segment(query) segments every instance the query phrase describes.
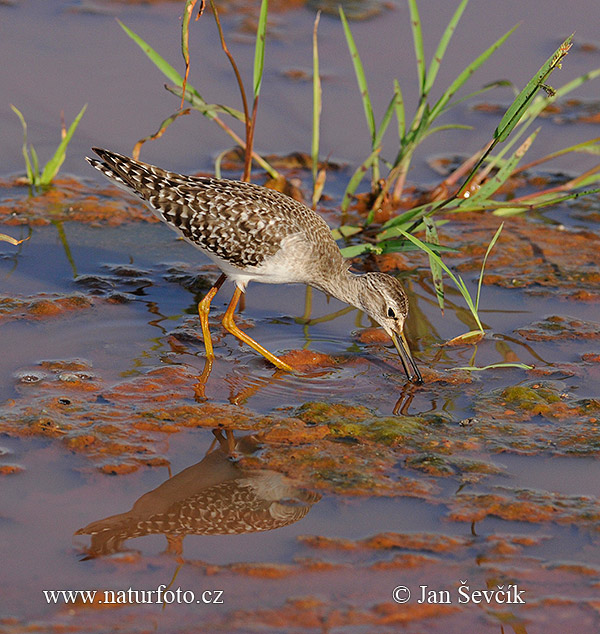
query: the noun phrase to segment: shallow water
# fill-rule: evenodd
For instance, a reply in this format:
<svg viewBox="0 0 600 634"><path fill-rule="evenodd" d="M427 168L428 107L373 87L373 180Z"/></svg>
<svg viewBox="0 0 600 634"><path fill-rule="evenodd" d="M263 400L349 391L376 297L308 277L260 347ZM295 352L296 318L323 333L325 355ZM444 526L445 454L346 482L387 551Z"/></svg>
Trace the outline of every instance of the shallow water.
<svg viewBox="0 0 600 634"><path fill-rule="evenodd" d="M370 321L355 310L304 326L305 288L252 284L239 320L257 341L282 354L304 349L329 355L298 376L276 372L252 351L221 331L216 318L228 303L232 286L225 286L212 304L216 359L207 381L201 379L205 363L195 304L218 274L208 261L160 224L114 218L62 220L67 209L90 209L123 200L112 192L93 202L98 182L82 160L92 144L127 151L178 106L161 88L162 81L114 23L114 14L147 38L172 61L178 60L178 3L130 5L107 2L30 2L0 5L2 24L0 79L7 99L23 109L37 151L45 157L55 145L61 107L70 121L84 101L91 104L70 147L64 170L84 182L58 185L66 199L28 199L25 189L11 185L0 191L2 208L23 205L31 214L31 238L16 248L0 241L2 300L0 307L0 468L3 490L0 523L0 632L57 631L267 632L525 632L598 631L600 434L598 315L597 203L547 211L541 218L508 220L488 270L497 280L482 287L482 319L489 333L476 347L444 347L440 344L470 328L461 299L448 288L446 315L441 316L428 280L426 260L416 255L399 274L411 298L408 336L427 381L423 388L408 390L393 347L361 339ZM519 20L523 25L488 65L489 78L507 76L522 84L572 29L583 42L594 42L598 8L588 0L565 5L471 2L440 74L441 86L487 44ZM309 148L310 84L282 78L284 69L309 69L313 11L301 8L273 14L273 54L268 56L257 136L260 150L285 153ZM319 32L325 96L322 152L351 165L326 186L336 201L342 184L369 145L339 22L324 15ZM379 113L385 108L392 77L398 76L410 101L414 72L411 47L397 54L409 34L404 5L365 22L352 23ZM227 143L208 122L187 116L141 152L144 159L184 172L207 168ZM136 537L141 521L101 545L76 531L130 508L166 481L189 526ZM207 535L210 515L199 521L197 490L223 496L209 511L249 520L248 483L262 477L279 485L258 494L273 496L279 513L296 510L303 517L265 532ZM129 598L126 605L47 603L43 590L154 590L168 584L210 599L222 591L223 603L140 604ZM237 97L209 15L194 26L193 45L203 63L194 65L192 82L215 101L234 103ZM425 161L430 155L473 151L487 140L495 118L463 107L453 120L475 124L476 130L430 138L410 177L420 184L436 181ZM547 123L534 149L540 154L596 135L596 125ZM458 588L465 580L473 591L516 585L525 592L525 604L459 604ZM19 122L5 105L0 112L4 176L21 170ZM447 233L457 245L487 244L498 224L497 219L470 218ZM599 48L569 53L556 85L599 65ZM222 19L245 71L251 67L251 57L240 12ZM444 3L420 3L429 42L434 41L452 10ZM213 463L214 429L234 430L238 459ZM512 360L534 365L532 372L511 368L469 374L453 369L471 364L474 351L476 366ZM481 254L453 260L474 292ZM334 314L345 306L314 291L311 318ZM452 603L417 603L422 586L451 593ZM24 237L30 229L4 212L0 233ZM407 604L393 603L392 589L405 584L414 595ZM576 172L593 160L582 155L561 167ZM538 263L526 247L533 238L547 259ZM259 447L245 454L240 448L251 434L259 436ZM191 466L195 477L179 486L181 472ZM168 498L150 497L155 515ZM590 84L577 96L594 97L598 89ZM579 302L573 294L581 287L591 294ZM577 282L576 269L590 275Z"/></svg>

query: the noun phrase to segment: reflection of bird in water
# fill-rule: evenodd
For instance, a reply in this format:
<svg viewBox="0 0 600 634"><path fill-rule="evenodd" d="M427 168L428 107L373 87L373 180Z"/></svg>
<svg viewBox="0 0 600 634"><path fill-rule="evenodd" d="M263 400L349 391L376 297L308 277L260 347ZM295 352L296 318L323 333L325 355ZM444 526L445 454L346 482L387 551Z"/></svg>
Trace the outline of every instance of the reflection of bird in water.
<svg viewBox="0 0 600 634"><path fill-rule="evenodd" d="M220 430L214 430L219 446L208 453L202 461L185 469L138 499L130 511L93 522L75 533L79 535L88 534L92 537L86 559L121 551L125 540L152 534L165 534L169 544L169 550L178 554L182 552L183 537L188 534L207 535L238 534L270 530L291 524L302 519L321 496L303 489L288 477L272 470L246 469L231 459L232 448L241 455L254 453L259 445L253 436L244 436L236 444L230 431L226 440Z"/></svg>
<svg viewBox="0 0 600 634"><path fill-rule="evenodd" d="M383 327L394 343L409 380L422 384L421 375L411 355L403 330L408 311L408 299L400 283L389 274L372 272L361 275L352 274L325 221L311 209L280 192L245 182L201 177L192 177L166 171L107 150L94 148L101 160L89 159L90 164L124 189L143 199L158 217L213 260L222 271L222 275L198 306L207 356L209 360L214 358L208 323L208 315L212 299L228 276L236 283L236 288L223 320L224 327L279 368L292 372L292 367L260 345L236 325L233 318L237 304L248 283L253 280L270 284L293 283L308 284L364 311Z"/></svg>

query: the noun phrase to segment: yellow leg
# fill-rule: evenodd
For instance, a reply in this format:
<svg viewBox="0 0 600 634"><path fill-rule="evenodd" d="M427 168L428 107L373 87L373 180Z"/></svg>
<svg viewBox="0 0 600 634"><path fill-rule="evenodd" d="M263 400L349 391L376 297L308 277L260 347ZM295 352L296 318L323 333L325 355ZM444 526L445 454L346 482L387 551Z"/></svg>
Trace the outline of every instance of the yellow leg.
<svg viewBox="0 0 600 634"><path fill-rule="evenodd" d="M224 315L222 322L226 330L251 347L278 368L289 372L293 372L293 368L263 347L255 341L248 335L237 327L234 321L234 315L236 307L242 295L242 291L236 287L231 301Z"/></svg>
<svg viewBox="0 0 600 634"><path fill-rule="evenodd" d="M207 359L215 360L208 322L208 317L212 300L226 279L226 274L221 274L219 278L198 305L198 311L200 319Z"/></svg>

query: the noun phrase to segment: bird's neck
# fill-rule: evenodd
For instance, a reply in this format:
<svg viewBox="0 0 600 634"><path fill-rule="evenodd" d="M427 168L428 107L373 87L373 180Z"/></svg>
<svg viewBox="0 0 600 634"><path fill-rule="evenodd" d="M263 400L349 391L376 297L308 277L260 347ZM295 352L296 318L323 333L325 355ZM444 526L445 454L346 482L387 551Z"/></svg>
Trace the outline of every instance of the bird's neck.
<svg viewBox="0 0 600 634"><path fill-rule="evenodd" d="M364 285L366 281L364 275L355 274L350 272L345 266L334 276L332 275L318 285L320 289L339 300L363 310L364 308L362 301Z"/></svg>

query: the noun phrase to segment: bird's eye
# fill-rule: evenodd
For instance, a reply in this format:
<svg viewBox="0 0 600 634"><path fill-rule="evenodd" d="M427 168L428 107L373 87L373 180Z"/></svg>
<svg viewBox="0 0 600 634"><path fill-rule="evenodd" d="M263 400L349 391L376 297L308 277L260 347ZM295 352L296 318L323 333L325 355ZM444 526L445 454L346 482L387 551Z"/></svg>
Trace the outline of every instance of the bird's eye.
<svg viewBox="0 0 600 634"><path fill-rule="evenodd" d="M394 311L390 306L387 311L387 316L391 318L395 318L396 316L395 312Z"/></svg>

